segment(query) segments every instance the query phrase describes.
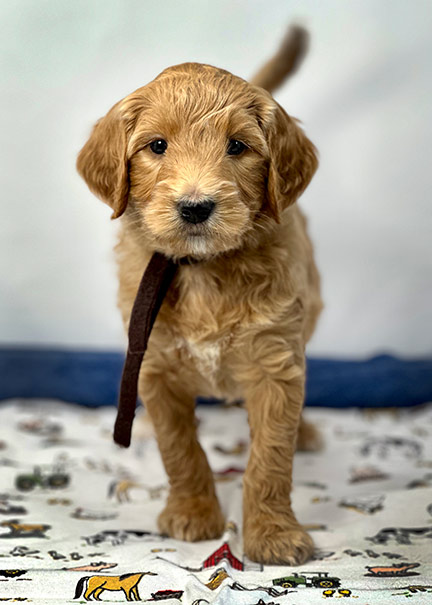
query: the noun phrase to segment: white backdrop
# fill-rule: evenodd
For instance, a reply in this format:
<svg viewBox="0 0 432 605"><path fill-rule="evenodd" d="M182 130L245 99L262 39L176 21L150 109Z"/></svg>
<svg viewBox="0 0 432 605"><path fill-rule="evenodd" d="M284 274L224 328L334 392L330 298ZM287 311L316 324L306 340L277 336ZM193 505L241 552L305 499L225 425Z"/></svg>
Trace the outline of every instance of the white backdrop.
<svg viewBox="0 0 432 605"><path fill-rule="evenodd" d="M191 60L218 65L246 78L273 52L290 20L300 21L312 31L312 49L299 74L276 95L288 112L299 118L321 153L320 169L300 203L308 215L322 276L326 309L309 352L357 357L383 351L417 356L432 353L431 220L430 202L432 124L431 105L432 10L430 0L350 0L212 0L166 0L159 2L147 0L0 0L1 121L0 344L108 348L121 348L125 342L116 305L115 269L111 252L116 230L108 208L91 195L75 171L75 159L94 122L118 100L157 75L165 66Z"/></svg>

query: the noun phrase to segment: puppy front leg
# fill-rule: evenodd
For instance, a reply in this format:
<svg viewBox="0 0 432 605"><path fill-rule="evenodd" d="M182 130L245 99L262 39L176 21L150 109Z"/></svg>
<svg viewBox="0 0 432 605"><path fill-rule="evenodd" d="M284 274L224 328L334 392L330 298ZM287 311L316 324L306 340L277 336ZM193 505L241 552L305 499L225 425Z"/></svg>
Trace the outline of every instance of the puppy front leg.
<svg viewBox="0 0 432 605"><path fill-rule="evenodd" d="M194 397L185 385L186 379L181 380L172 368L146 368L146 362L140 372L139 392L154 425L155 432L164 465L169 478L170 490L165 508L158 518L158 525L161 532L177 539L194 541L217 538L223 533L224 521L216 495L212 473L205 454L197 440L196 430Z"/></svg>
<svg viewBox="0 0 432 605"><path fill-rule="evenodd" d="M243 537L245 554L251 559L266 564L281 564L298 565L310 558L314 548L312 540L297 521L291 507L292 466L304 394L304 356L300 346L287 347L278 339L264 343L255 342L253 358L247 366L243 366L241 377L245 394L251 435L251 445L250 456L243 482Z"/></svg>

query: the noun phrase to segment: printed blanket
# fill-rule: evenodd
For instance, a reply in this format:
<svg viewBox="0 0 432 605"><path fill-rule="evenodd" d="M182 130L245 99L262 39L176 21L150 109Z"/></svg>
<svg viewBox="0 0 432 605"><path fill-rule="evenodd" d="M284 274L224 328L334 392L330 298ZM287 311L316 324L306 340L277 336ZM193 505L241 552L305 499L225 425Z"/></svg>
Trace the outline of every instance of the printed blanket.
<svg viewBox="0 0 432 605"><path fill-rule="evenodd" d="M282 566L262 566L243 557L241 533L241 481L247 460L248 432L246 412L239 407L198 406L199 436L214 471L218 494L228 523L222 539L190 544L158 535L156 521L167 494L167 481L153 435L144 420L139 421L131 449L121 450L111 442L115 410L111 407L92 410L51 400L9 400L0 406L0 601L55 605L96 600L107 602L160 601L190 605L219 604L314 604L338 598L354 600L355 605L404 604L407 598L420 603L432 603L432 405L396 411L376 411L308 409L305 416L321 428L326 448L320 453L298 453L295 460L293 506L300 522L312 533L316 546L315 559L298 568Z"/></svg>

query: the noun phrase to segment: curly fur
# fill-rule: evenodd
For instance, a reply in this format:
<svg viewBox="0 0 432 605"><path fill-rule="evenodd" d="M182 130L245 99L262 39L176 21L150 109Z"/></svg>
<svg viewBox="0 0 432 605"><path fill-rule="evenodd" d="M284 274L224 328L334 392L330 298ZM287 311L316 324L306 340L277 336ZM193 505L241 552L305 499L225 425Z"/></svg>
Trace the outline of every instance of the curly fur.
<svg viewBox="0 0 432 605"><path fill-rule="evenodd" d="M191 541L214 538L223 532L224 521L215 492L212 473L196 435L194 401L197 394L244 398L251 430L250 458L244 478L244 551L251 558L264 563L301 564L311 555L314 544L293 515L290 501L292 466L304 397L305 365L304 350L320 311L319 279L303 215L295 203L309 182L317 166L315 148L298 125L255 80L254 86L226 71L207 65L189 63L165 69L155 80L120 101L97 124L78 158L78 168L91 190L113 209L113 218L123 217L116 251L119 270L119 305L126 328L143 269L155 250L176 258L192 256L201 262L181 266L156 321L140 375L139 392L151 418L170 483L170 495L159 520L160 530L174 537ZM216 202L215 211L203 225L184 225L177 211L178 199L197 201L210 197ZM240 138L248 147L240 156L227 156L227 140ZM148 144L159 137L169 142L166 154L155 155ZM303 447L318 437L311 428L303 424L300 433Z"/></svg>

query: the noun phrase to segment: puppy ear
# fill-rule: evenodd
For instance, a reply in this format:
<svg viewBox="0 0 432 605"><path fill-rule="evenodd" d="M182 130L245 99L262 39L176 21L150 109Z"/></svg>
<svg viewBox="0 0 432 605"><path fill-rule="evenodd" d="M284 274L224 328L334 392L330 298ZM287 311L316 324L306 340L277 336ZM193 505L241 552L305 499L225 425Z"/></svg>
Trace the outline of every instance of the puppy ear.
<svg viewBox="0 0 432 605"><path fill-rule="evenodd" d="M278 223L281 213L301 195L309 183L318 166L317 150L299 126L296 120L290 117L276 102L275 107L267 133L267 139L270 157L268 173L267 190L267 198L269 211Z"/></svg>
<svg viewBox="0 0 432 605"><path fill-rule="evenodd" d="M118 104L109 111L107 115L96 123L89 139L80 152L77 161L77 168L79 173L86 182L91 191L100 198L114 210L112 219L120 217L126 209L128 199L129 189L126 125Z"/></svg>

